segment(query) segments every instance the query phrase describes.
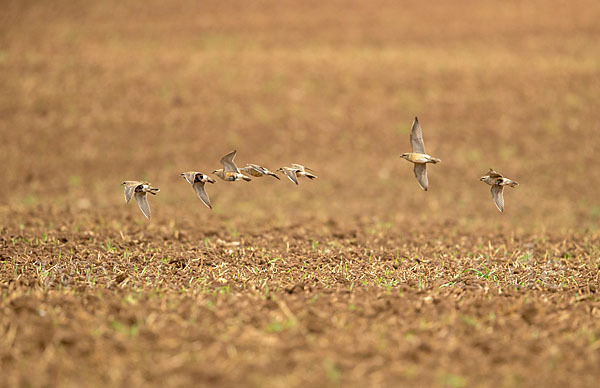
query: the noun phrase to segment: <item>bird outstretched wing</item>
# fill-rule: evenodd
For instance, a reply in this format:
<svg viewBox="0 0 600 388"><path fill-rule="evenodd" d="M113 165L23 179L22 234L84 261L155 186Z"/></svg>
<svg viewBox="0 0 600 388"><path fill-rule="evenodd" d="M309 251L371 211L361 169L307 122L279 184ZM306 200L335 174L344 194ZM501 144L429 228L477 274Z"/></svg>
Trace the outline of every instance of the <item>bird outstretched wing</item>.
<svg viewBox="0 0 600 388"><path fill-rule="evenodd" d="M137 186L129 185L125 185L124 188L124 192L126 203L129 203L134 193L135 187Z"/></svg>
<svg viewBox="0 0 600 388"><path fill-rule="evenodd" d="M238 168L234 162L234 159L236 155L236 150L234 150L221 158L220 162L223 164L225 173L226 172L234 172L239 173L239 169Z"/></svg>
<svg viewBox="0 0 600 388"><path fill-rule="evenodd" d="M427 191L428 187L428 183L427 170L426 164L419 164L415 163L414 166L414 170L415 176L419 184L423 190Z"/></svg>
<svg viewBox="0 0 600 388"><path fill-rule="evenodd" d="M203 182L196 182L192 185L196 193L201 200L208 208L212 209L212 208L209 197L206 191L205 190L205 183Z"/></svg>
<svg viewBox="0 0 600 388"><path fill-rule="evenodd" d="M295 171L290 169L284 169L283 171L286 176L294 183L297 185L298 185L298 180Z"/></svg>
<svg viewBox="0 0 600 388"><path fill-rule="evenodd" d="M136 200L139 207L143 214L149 219L151 214L149 205L147 200L147 196L145 192L136 192L135 195Z"/></svg>
<svg viewBox="0 0 600 388"><path fill-rule="evenodd" d="M417 153L426 154L423 138L422 129L416 116L412 126L410 139L412 147L413 153Z"/></svg>
<svg viewBox="0 0 600 388"><path fill-rule="evenodd" d="M496 206L500 212L504 212L504 202L503 193L504 187L500 185L496 184L492 185L491 190L492 197Z"/></svg>

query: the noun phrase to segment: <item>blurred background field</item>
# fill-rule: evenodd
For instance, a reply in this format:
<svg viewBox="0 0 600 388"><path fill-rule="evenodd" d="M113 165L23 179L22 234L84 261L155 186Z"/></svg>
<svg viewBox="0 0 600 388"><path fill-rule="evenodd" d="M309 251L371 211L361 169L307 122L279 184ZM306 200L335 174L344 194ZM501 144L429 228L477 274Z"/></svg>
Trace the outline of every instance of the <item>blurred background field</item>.
<svg viewBox="0 0 600 388"><path fill-rule="evenodd" d="M40 206L120 213L138 217L137 210L124 205L118 184L124 179L147 179L164 190L151 203L157 221L190 219L243 221L276 219L284 223L291 218L351 218L366 216L397 223L412 219L436 223L457 222L464 226L490 223L508 228L596 228L600 215L597 191L599 139L600 58L596 2L431 2L420 5L403 2L184 1L164 2L8 1L3 6L0 40L0 77L1 195L5 210ZM298 186L264 179L243 186L220 183L209 189L216 209L212 214L202 207L178 173L192 169L209 172L218 167L220 157L232 149L238 149L237 161L263 164L273 169L296 161L316 169L321 179ZM411 166L398 156L409 149L408 132L414 115L420 116L428 151L444 162L430 168L430 192L422 193L415 182ZM506 195L507 213L501 218L491 202L488 188L477 180L490 166L523 184Z"/></svg>
<svg viewBox="0 0 600 388"><path fill-rule="evenodd" d="M596 386L600 360L599 235L600 69L600 3L593 1L263 1L33 1L3 0L0 9L0 379L0 386L394 386ZM221 181L207 188L214 210L205 208L179 174L190 169L208 173L219 167L219 158L236 148L238 164L257 163L272 169L298 162L315 169L319 179L298 185L268 177L232 184ZM429 192L422 192L401 153L410 151L409 132L414 115L421 119L427 151L443 161L429 168ZM147 179L162 190L150 200L153 220L147 221L134 203L124 204L121 181ZM506 213L497 212L487 186L478 180L491 167L522 184L505 192Z"/></svg>

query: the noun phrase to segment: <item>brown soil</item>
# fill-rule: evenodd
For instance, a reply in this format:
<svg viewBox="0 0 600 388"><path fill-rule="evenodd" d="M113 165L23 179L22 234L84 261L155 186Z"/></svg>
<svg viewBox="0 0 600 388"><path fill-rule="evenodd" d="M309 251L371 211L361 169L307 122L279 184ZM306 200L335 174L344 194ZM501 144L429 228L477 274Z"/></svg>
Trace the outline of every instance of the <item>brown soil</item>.
<svg viewBox="0 0 600 388"><path fill-rule="evenodd" d="M0 386L254 386L263 387L316 386L596 386L600 375L600 249L598 183L600 72L598 2L487 2L463 0L422 4L387 2L235 1L171 2L8 1L0 14L0 328ZM296 185L268 177L230 184L221 181L207 188L215 209L206 209L178 173L190 170L212 172L221 156L237 148L237 162L263 164L272 169L297 161L315 169L319 178ZM414 115L419 115L428 151L443 161L429 169L430 191L422 192L401 153L409 151L409 129ZM162 190L150 200L152 221L146 221L134 203L124 204L120 181L146 178ZM477 180L490 166L522 184L505 190L506 213L496 211L487 186Z"/></svg>

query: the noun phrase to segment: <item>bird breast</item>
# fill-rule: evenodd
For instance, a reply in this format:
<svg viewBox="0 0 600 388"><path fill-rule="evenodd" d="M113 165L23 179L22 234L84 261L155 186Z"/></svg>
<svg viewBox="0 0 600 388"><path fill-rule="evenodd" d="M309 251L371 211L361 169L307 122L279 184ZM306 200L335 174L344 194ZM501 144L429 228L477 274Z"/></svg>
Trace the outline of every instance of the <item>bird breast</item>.
<svg viewBox="0 0 600 388"><path fill-rule="evenodd" d="M423 164L428 162L432 158L427 154L413 153L409 153L408 158L408 160L414 163L418 163Z"/></svg>
<svg viewBox="0 0 600 388"><path fill-rule="evenodd" d="M225 172L224 177L223 179L227 181L234 181L237 179L238 175L237 173L233 172Z"/></svg>

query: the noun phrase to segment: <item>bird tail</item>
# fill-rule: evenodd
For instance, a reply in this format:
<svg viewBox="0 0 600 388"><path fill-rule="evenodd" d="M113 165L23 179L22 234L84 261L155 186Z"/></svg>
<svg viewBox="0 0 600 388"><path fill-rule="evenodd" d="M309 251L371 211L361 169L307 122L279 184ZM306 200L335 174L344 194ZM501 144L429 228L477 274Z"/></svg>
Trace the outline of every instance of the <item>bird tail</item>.
<svg viewBox="0 0 600 388"><path fill-rule="evenodd" d="M317 177L318 176L309 173L305 173L305 176L310 179L313 180L311 179L316 179Z"/></svg>
<svg viewBox="0 0 600 388"><path fill-rule="evenodd" d="M207 181L214 184L215 182L216 184L216 180L212 178L208 177Z"/></svg>
<svg viewBox="0 0 600 388"><path fill-rule="evenodd" d="M519 183L515 181L511 180L507 183L510 187L515 187L519 185Z"/></svg>
<svg viewBox="0 0 600 388"><path fill-rule="evenodd" d="M437 163L441 162L441 159L432 157L431 160L433 164L437 164Z"/></svg>
<svg viewBox="0 0 600 388"><path fill-rule="evenodd" d="M160 191L160 189L155 187L149 187L147 190L148 193L155 195Z"/></svg>
<svg viewBox="0 0 600 388"><path fill-rule="evenodd" d="M251 178L247 176L243 175L242 174L242 179L248 182L251 181Z"/></svg>

